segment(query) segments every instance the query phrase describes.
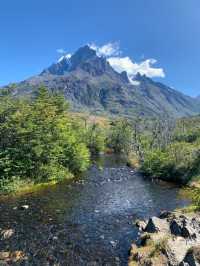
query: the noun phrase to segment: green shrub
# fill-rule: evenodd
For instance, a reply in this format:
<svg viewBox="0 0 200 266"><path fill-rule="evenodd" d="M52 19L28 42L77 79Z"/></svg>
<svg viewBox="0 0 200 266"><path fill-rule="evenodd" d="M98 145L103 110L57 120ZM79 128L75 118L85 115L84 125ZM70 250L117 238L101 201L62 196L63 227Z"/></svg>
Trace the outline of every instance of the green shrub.
<svg viewBox="0 0 200 266"><path fill-rule="evenodd" d="M35 182L41 182L51 180L59 180L82 171L86 170L90 162L90 154L85 142L79 136L85 134L81 127L74 126L75 122L70 119L68 115L68 106L63 97L56 95L50 95L45 88L41 88L32 102L25 100L20 100L9 97L7 95L0 100L0 180L3 188L10 183L9 182L13 183L16 177L21 180L31 179Z"/></svg>
<svg viewBox="0 0 200 266"><path fill-rule="evenodd" d="M114 150L114 152L119 153L123 153L127 155L132 151L133 145L133 130L128 121L126 120L120 120L116 122L115 122L112 127L111 126L110 133L108 139L108 144L107 142L108 147Z"/></svg>
<svg viewBox="0 0 200 266"><path fill-rule="evenodd" d="M91 154L96 155L105 150L105 146L106 138L105 129L101 129L99 125L97 124L91 124L93 125L89 125L86 130L85 137L88 149L90 150Z"/></svg>
<svg viewBox="0 0 200 266"><path fill-rule="evenodd" d="M190 197L191 195L193 205L196 207L196 210L200 210L200 189L198 188L196 188L192 190L192 193L190 193Z"/></svg>
<svg viewBox="0 0 200 266"><path fill-rule="evenodd" d="M156 178L160 178L166 180L171 180L175 173L174 166L173 162L167 153L159 150L154 150L145 154L144 160L142 164L141 169L145 175Z"/></svg>

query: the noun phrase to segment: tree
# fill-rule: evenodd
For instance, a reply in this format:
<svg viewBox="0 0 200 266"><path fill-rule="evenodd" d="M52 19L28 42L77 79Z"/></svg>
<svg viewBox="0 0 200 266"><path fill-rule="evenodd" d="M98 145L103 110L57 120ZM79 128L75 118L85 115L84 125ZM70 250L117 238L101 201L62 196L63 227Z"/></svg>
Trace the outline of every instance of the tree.
<svg viewBox="0 0 200 266"><path fill-rule="evenodd" d="M4 183L16 179L30 179L36 182L66 178L70 172L74 174L80 171L84 171L88 167L90 154L85 142L78 136L84 133L80 127L78 131L74 130L73 122L68 115L68 108L63 97L59 95L52 95L44 88L40 88L36 96L32 102L27 100L20 100L6 96L2 98L1 103L6 100L7 105L2 104L0 108L0 135L1 139L0 146L0 173L1 179Z"/></svg>
<svg viewBox="0 0 200 266"><path fill-rule="evenodd" d="M104 151L105 147L105 137L106 139L105 133L105 129L103 130L100 128L98 124L94 123L94 124L88 126L86 130L86 137L87 147L88 147L90 151L93 155L98 154L103 151Z"/></svg>
<svg viewBox="0 0 200 266"><path fill-rule="evenodd" d="M129 154L129 153L133 148L133 131L131 126L127 120L120 120L116 122L115 122L111 129L110 135L109 137L109 141L108 145L117 153L123 153L127 155Z"/></svg>

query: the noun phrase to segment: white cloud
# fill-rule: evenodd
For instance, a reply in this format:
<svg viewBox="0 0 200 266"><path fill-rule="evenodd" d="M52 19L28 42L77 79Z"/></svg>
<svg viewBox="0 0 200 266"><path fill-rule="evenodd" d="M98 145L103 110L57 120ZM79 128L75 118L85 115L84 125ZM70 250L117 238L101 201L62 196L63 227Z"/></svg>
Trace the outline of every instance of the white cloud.
<svg viewBox="0 0 200 266"><path fill-rule="evenodd" d="M67 52L62 48L60 48L56 50L57 52L57 53L61 54L65 54Z"/></svg>
<svg viewBox="0 0 200 266"><path fill-rule="evenodd" d="M152 66L157 62L155 59L148 59L139 63L134 62L128 57L111 57L107 59L110 64L117 72L121 73L122 71L126 71L128 75L130 81L135 83L134 78L134 76L138 73L140 73L142 75L146 75L146 76L151 78L156 77L165 77L165 74L163 69L161 68L156 68Z"/></svg>
<svg viewBox="0 0 200 266"><path fill-rule="evenodd" d="M91 47L91 48L95 50L98 56L110 57L111 56L119 56L121 53L119 46L119 43L117 42L111 43L113 42L110 42L102 46L98 46L95 44L93 43L88 45Z"/></svg>
<svg viewBox="0 0 200 266"><path fill-rule="evenodd" d="M154 64L156 64L157 60L153 59L147 59L142 61L138 63L134 62L130 57L121 57L122 53L120 49L119 42L109 42L109 43L102 45L104 46L99 46L94 43L93 44L89 44L90 47L95 50L98 56L102 56L106 57L111 66L118 72L121 73L122 71L126 71L128 75L129 79L134 85L138 85L138 81L134 80L134 76L138 73L142 75L146 75L146 76L151 78L156 77L165 77L165 74L163 69L154 67Z"/></svg>

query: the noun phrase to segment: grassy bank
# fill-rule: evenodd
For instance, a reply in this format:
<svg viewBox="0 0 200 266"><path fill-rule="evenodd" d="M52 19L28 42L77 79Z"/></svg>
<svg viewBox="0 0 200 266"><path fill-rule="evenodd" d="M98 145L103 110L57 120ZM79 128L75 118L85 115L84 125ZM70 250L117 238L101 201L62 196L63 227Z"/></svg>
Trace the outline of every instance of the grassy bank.
<svg viewBox="0 0 200 266"><path fill-rule="evenodd" d="M40 182L37 182L37 183L30 179L13 181L8 182L8 183L1 187L0 196L2 197L6 197L10 195L20 195L24 194L31 193L41 190L48 187L52 187L58 184L63 182L66 183L66 181L69 181L75 178L74 175L70 174L64 179L60 180L52 180Z"/></svg>

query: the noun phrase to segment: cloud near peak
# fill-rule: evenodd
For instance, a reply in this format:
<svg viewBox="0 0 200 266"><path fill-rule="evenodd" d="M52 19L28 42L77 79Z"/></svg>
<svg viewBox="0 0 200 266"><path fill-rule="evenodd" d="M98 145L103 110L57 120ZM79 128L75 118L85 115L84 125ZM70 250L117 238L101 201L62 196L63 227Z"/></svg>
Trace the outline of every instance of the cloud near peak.
<svg viewBox="0 0 200 266"><path fill-rule="evenodd" d="M115 43L110 42L102 46L98 46L95 44L91 44L90 47L95 50L96 50L98 56L102 56L106 57L111 66L118 72L120 73L124 71L126 71L128 75L129 79L132 83L135 83L134 78L134 77L138 72L142 75L146 75L146 76L151 78L156 77L160 77L164 78L165 77L165 73L163 69L164 68L157 68L153 66L157 63L157 60L152 58L144 60L140 62L135 62L129 57L128 56L124 57L121 56L122 53L120 49L119 43L115 42Z"/></svg>
<svg viewBox="0 0 200 266"><path fill-rule="evenodd" d="M157 61L154 59L148 59L139 63L135 63L129 58L131 57L111 57L107 59L110 64L117 72L121 73L122 71L126 71L129 77L129 78L133 79L136 74L139 73L142 75L146 75L146 76L151 78L156 77L165 77L165 74L163 69L161 68L156 68L153 66Z"/></svg>
<svg viewBox="0 0 200 266"><path fill-rule="evenodd" d="M101 46L97 46L95 43L89 44L90 47L95 50L98 56L110 57L111 56L119 56L121 54L120 47L118 42L110 42Z"/></svg>
<svg viewBox="0 0 200 266"><path fill-rule="evenodd" d="M141 75L145 75L150 78L159 77L163 78L165 77L165 73L163 68L158 68L154 66L157 62L157 60L152 58L144 60L140 62L136 62L133 60L128 56L122 56L122 52L120 48L119 42L109 42L101 46L96 45L95 43L89 44L90 48L94 49L96 52L98 56L102 56L105 57L110 64L115 70L116 71L120 73L124 71L126 71L130 81L131 82L136 85L137 81L133 79L137 73L140 73ZM67 53L64 49L60 48L61 49L57 49L57 52L62 55L58 62L62 61L64 57L65 58L70 59L71 55Z"/></svg>
<svg viewBox="0 0 200 266"><path fill-rule="evenodd" d="M67 52L62 48L60 48L56 50L57 52L57 53L61 54L65 54Z"/></svg>

